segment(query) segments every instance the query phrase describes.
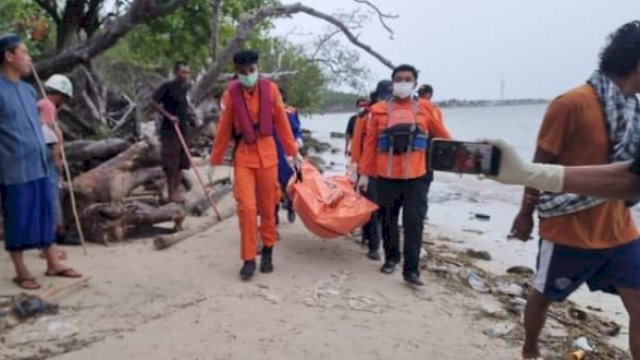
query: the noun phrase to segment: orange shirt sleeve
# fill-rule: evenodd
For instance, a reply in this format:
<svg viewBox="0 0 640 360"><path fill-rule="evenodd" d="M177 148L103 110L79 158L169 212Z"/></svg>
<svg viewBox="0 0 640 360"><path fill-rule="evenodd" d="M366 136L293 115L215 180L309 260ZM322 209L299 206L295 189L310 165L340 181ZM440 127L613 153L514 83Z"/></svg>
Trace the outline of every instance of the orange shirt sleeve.
<svg viewBox="0 0 640 360"><path fill-rule="evenodd" d="M538 137L537 146L547 152L557 156L562 152L565 139L571 139L571 135L573 131L573 124L570 106L561 98L556 98L549 106L543 120Z"/></svg>
<svg viewBox="0 0 640 360"><path fill-rule="evenodd" d="M443 122L439 120L431 118L429 124L429 132L432 137L446 139L451 139L451 135L445 127Z"/></svg>
<svg viewBox="0 0 640 360"><path fill-rule="evenodd" d="M272 93L274 104L274 123L275 129L283 146L284 151L287 156L295 156L298 152L298 148L290 125L286 113L286 109L279 91L276 84L272 83Z"/></svg>
<svg viewBox="0 0 640 360"><path fill-rule="evenodd" d="M367 119L365 126L367 130L360 162L361 162L362 174L373 177L377 175L376 170L376 145L378 133L378 119L376 115L372 113Z"/></svg>
<svg viewBox="0 0 640 360"><path fill-rule="evenodd" d="M366 125L368 114L357 118L352 139L351 148L351 158L353 162L358 163L360 160L362 152L363 140L364 130Z"/></svg>
<svg viewBox="0 0 640 360"><path fill-rule="evenodd" d="M439 121L444 122L444 119L442 111L439 107L435 106L434 107Z"/></svg>
<svg viewBox="0 0 640 360"><path fill-rule="evenodd" d="M222 164L225 151L231 138L234 124L234 115L231 101L231 97L228 91L225 91L222 98L222 112L219 118L215 137L212 146L210 161L210 165L218 165Z"/></svg>
<svg viewBox="0 0 640 360"><path fill-rule="evenodd" d="M428 125L428 129L430 137L446 139L451 139L451 136L445 126L443 121L438 116L438 109L434 106L430 104L426 104L425 107L427 107L427 113L430 115L428 121L429 121Z"/></svg>

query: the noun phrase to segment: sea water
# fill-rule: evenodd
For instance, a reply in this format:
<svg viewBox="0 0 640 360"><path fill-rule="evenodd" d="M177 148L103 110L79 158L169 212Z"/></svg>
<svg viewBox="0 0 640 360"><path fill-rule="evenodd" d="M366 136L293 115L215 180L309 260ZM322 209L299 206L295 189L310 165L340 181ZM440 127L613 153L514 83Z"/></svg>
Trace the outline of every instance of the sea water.
<svg viewBox="0 0 640 360"><path fill-rule="evenodd" d="M506 239L518 211L523 191L522 187L501 185L487 180L481 181L474 176L462 176L445 173L436 173L430 194L428 220L425 233L440 234L453 239L451 247L463 251L470 248L488 251L494 256L491 262L479 262L478 265L497 274L503 273L510 266L525 265L535 269L538 239L527 242ZM532 159L535 151L535 143L547 104L532 105L453 108L443 108L445 125L455 140L474 141L480 139L502 139L514 146L519 155L528 160ZM335 150L321 155L328 165L326 174L343 174L348 161L344 154L345 139L330 138L331 132L344 133L351 113L306 116L302 120L303 128L310 130L318 140L330 143ZM570 298L583 306L590 306L603 309L603 315L623 325L623 334L612 340L616 345L628 350L628 317L618 297L601 293L591 293L584 286ZM491 216L489 222L474 218L477 213ZM637 224L640 219L640 206L632 211ZM533 237L538 232L534 229Z"/></svg>

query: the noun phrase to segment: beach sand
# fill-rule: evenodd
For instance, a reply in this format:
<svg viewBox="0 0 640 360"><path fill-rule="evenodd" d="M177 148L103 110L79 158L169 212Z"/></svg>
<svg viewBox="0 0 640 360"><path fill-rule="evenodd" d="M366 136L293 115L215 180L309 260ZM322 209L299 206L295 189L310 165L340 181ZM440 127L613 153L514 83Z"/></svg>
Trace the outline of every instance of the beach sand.
<svg viewBox="0 0 640 360"><path fill-rule="evenodd" d="M155 251L150 235L109 247L91 245L86 257L78 247L66 248L70 255L69 264L92 278L87 286L58 299L61 309L59 315L42 317L0 333L0 359L203 359L515 359L519 352L519 344L484 335L483 331L499 321L480 315L487 309L501 306L493 296L479 293L427 271L422 272L426 285L417 291L404 284L399 272L390 276L379 273L380 263L365 258L366 250L353 237L326 241L314 237L299 222L281 225L282 241L275 250L275 272L268 275L257 273L252 282L244 283L239 280L238 226L234 217L167 250ZM462 251L468 248L491 251L493 261L476 261L478 266L499 274L512 265L534 266L536 243L506 242L505 236L517 206L511 198L517 199L520 190L516 188L496 192L493 183L437 173L431 204L429 225L424 230L435 243L428 252L445 245ZM16 294L20 291L10 282L13 272L7 253L0 255L0 295ZM44 264L32 251L28 256L28 264L45 287L63 284L69 280L43 278ZM490 214L490 221L469 220L473 212ZM544 336L566 336L562 331L550 327ZM188 218L186 226L196 226L206 218ZM596 297L588 297L600 307L605 307Z"/></svg>

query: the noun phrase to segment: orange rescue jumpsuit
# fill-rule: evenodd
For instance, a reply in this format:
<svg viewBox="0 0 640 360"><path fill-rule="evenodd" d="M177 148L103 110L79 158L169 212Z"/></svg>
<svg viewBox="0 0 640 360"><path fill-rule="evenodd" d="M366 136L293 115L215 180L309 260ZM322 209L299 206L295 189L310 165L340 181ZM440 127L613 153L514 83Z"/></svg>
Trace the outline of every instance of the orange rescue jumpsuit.
<svg viewBox="0 0 640 360"><path fill-rule="evenodd" d="M276 223L274 210L281 196L278 181L278 163L276 146L273 136L262 136L256 132L256 144L246 144L240 135L237 139L237 147L233 156L234 178L234 194L237 204L237 212L241 234L241 258L245 261L255 260L258 232L264 247L273 247L276 241ZM222 164L224 152L233 135L240 134L240 129L235 120L235 115L231 95L226 90L222 98L222 104L223 110L219 120L217 132L213 143L210 162L213 166ZM286 155L295 156L298 151L287 117L284 104L276 84L272 83L273 117L274 130L278 135L282 143ZM243 87L243 95L250 115L256 124L259 118L259 106L260 102L258 86L257 85L250 91ZM260 215L260 225L258 229L257 220Z"/></svg>

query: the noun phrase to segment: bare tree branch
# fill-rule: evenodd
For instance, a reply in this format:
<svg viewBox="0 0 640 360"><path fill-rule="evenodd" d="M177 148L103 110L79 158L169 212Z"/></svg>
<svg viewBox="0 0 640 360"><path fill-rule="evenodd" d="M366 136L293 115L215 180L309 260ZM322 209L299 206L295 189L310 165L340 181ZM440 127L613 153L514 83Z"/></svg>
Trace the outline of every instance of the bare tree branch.
<svg viewBox="0 0 640 360"><path fill-rule="evenodd" d="M319 53L327 43L328 42L334 37L342 31L340 29L336 29L336 30L328 34L319 41L316 49L311 57L312 62L317 57Z"/></svg>
<svg viewBox="0 0 640 360"><path fill-rule="evenodd" d="M90 0L87 11L84 17L84 22L85 23L81 24L87 34L87 37L91 37L97 32L100 27L102 23L99 17L100 10L102 9L103 0Z"/></svg>
<svg viewBox="0 0 640 360"><path fill-rule="evenodd" d="M49 14L56 24L57 24L61 21L60 16L58 13L57 4L56 0L34 0L34 2L40 6L42 8Z"/></svg>
<svg viewBox="0 0 640 360"><path fill-rule="evenodd" d="M386 14L381 11L378 7L369 1L367 0L354 0L355 2L360 4L364 4L373 9L378 15L380 21L383 27L389 32L391 40L394 36L394 32L393 29L388 26L385 21L385 19L395 19L399 17L398 15Z"/></svg>
<svg viewBox="0 0 640 360"><path fill-rule="evenodd" d="M277 5L260 8L259 10L245 15L241 18L236 28L235 36L229 42L222 53L218 55L212 67L198 82L194 88L192 98L196 106L203 102L207 96L213 92L215 85L215 80L223 73L224 69L231 59L233 55L250 36L253 29L261 22L269 18L286 16L301 13L305 13L311 16L321 19L330 23L342 31L352 44L368 53L390 69L394 67L392 62L373 49L368 45L360 41L356 35L354 35L347 25L335 17L299 3L287 5Z"/></svg>
<svg viewBox="0 0 640 360"><path fill-rule="evenodd" d="M218 54L219 44L220 19L221 17L221 8L222 0L211 0L212 11L211 34L211 46L210 53L212 61L216 61L215 60Z"/></svg>
<svg viewBox="0 0 640 360"><path fill-rule="evenodd" d="M132 4L127 13L119 17L115 20L106 24L104 29L92 37L80 43L74 45L51 57L38 61L35 65L37 71L44 77L56 72L64 72L69 70L78 64L86 62L105 51L116 43L137 25L145 23L170 13L187 4L190 0L174 0L163 5L156 5L155 0L135 0Z"/></svg>

